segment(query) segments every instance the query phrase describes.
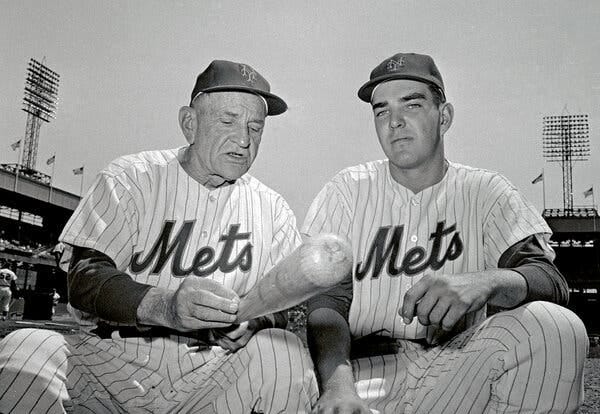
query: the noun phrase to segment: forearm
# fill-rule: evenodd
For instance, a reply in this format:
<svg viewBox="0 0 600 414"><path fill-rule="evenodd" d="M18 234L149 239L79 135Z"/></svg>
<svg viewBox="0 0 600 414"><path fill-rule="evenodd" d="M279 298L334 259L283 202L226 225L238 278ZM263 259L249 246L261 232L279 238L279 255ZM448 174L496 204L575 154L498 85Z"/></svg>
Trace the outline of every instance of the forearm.
<svg viewBox="0 0 600 414"><path fill-rule="evenodd" d="M136 282L127 274L118 270L112 260L102 253L94 250L74 247L73 257L68 274L69 301L73 307L94 315L104 320L132 325L136 324L136 313L139 304L151 286Z"/></svg>
<svg viewBox="0 0 600 414"><path fill-rule="evenodd" d="M512 308L521 304L527 296L528 286L524 277L519 273L511 269L491 269L482 272L481 277L488 279L491 286L491 294L488 303L494 306L504 308Z"/></svg>
<svg viewBox="0 0 600 414"><path fill-rule="evenodd" d="M307 333L310 351L319 377L319 382L323 392L330 390L347 390L355 393L354 378L350 361L351 337L347 321L336 311L326 308L319 308L308 314Z"/></svg>

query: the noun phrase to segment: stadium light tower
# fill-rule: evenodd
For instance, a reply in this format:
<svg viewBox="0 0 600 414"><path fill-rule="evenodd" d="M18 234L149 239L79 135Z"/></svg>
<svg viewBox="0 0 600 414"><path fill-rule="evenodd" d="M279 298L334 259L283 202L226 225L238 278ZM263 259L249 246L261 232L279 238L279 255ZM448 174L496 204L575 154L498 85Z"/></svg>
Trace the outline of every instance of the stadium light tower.
<svg viewBox="0 0 600 414"><path fill-rule="evenodd" d="M590 153L588 115L577 115L543 116L543 156L551 162L560 162L562 167L563 181L563 203L565 215L569 216L573 214L573 201L572 184L573 162L587 160Z"/></svg>
<svg viewBox="0 0 600 414"><path fill-rule="evenodd" d="M22 163L26 169L35 170L41 121L50 122L50 119L55 118L55 112L57 103L58 87L60 75L53 71L43 64L32 58L28 64L22 110L28 113L23 151L23 156Z"/></svg>

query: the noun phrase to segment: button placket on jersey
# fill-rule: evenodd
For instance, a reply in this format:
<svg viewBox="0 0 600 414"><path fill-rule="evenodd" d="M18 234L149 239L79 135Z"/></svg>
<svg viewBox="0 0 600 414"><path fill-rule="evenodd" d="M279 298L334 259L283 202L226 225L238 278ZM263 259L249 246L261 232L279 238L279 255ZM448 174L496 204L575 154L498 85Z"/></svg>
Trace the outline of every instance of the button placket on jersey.
<svg viewBox="0 0 600 414"><path fill-rule="evenodd" d="M416 210L420 210L421 196L422 195L418 194L412 196L410 200L411 216L415 218L415 214L419 214L420 213ZM411 242L416 245L418 241L418 236L414 231L417 229L412 227L414 226L410 226L409 231L412 233L410 237ZM419 221L413 219L411 224L417 226Z"/></svg>
<svg viewBox="0 0 600 414"><path fill-rule="evenodd" d="M211 212L216 208L216 204L217 198L214 194L210 194L208 197L208 202L209 200L208 206ZM202 239L206 240L209 236L209 232L206 230L202 230L200 234Z"/></svg>

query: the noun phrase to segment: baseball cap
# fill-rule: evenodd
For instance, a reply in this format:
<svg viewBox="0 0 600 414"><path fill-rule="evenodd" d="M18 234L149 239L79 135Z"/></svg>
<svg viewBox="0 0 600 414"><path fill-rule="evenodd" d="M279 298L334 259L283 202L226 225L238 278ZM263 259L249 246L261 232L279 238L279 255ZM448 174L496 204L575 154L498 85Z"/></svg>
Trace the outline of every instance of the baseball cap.
<svg viewBox="0 0 600 414"><path fill-rule="evenodd" d="M287 104L280 98L270 92L270 85L262 75L261 75L249 65L244 63L240 63L224 60L213 60L205 70L198 75L195 85L191 94L190 106L193 101L200 93L204 93L222 91L239 91L253 93L263 97L267 104L267 115L279 115L287 110Z"/></svg>
<svg viewBox="0 0 600 414"><path fill-rule="evenodd" d="M363 85L358 91L358 95L360 99L366 102L371 102L372 94L377 85L383 82L396 79L408 79L420 81L433 85L438 88L445 95L443 80L441 75L432 58L427 55L412 53L398 53L386 59L373 69L370 75L370 80Z"/></svg>

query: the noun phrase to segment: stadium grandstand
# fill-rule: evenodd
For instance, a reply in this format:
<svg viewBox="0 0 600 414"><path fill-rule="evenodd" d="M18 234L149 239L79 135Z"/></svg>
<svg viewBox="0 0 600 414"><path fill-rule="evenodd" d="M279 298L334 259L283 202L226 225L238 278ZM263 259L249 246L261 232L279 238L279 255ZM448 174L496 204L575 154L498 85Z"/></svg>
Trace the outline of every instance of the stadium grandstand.
<svg viewBox="0 0 600 414"><path fill-rule="evenodd" d="M56 290L64 302L67 298L66 275L57 265L61 250L57 240L61 231L80 200L79 196L51 186L49 180L36 170L28 171L21 166L17 175L17 164L0 164L0 261L16 273L18 277L15 288L16 297L22 297L27 291L44 292Z"/></svg>
<svg viewBox="0 0 600 414"><path fill-rule="evenodd" d="M568 307L578 314L585 324L589 334L600 335L600 321L597 317L598 307L600 303L600 217L596 208L585 207L575 208L571 210L559 209L544 209L543 216L553 231L552 246L556 253L555 263L567 280L570 290L570 298Z"/></svg>

